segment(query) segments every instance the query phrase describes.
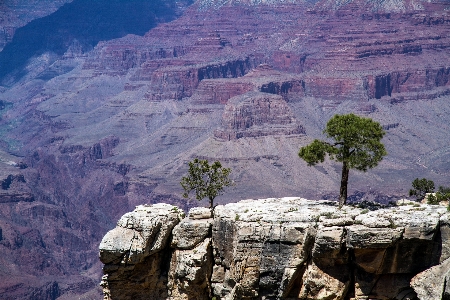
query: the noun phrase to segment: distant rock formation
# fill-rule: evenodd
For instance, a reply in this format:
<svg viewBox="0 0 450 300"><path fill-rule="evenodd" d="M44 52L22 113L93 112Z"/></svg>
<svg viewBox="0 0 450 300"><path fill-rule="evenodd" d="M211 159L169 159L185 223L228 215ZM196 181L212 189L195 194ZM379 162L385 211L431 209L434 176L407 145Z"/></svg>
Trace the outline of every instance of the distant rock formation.
<svg viewBox="0 0 450 300"><path fill-rule="evenodd" d="M297 198L247 200L216 207L214 218L210 218L210 211L205 208L192 208L187 218L182 219L183 214L177 207L166 204L157 204L150 206L138 206L133 212L125 214L120 220L116 228L107 233L100 245L100 259L105 265L102 283L105 299L212 299L290 299L448 299L449 294L450 229L449 214L445 207L420 204L403 200L390 207L360 207L346 206L339 210L335 202L323 201L313 201Z"/></svg>
<svg viewBox="0 0 450 300"><path fill-rule="evenodd" d="M429 1L420 0L416 1L398 0L358 0L340 1L332 0L322 1L288 0L198 0L197 3L201 9L212 8L219 8L225 6L241 5L244 6L270 5L291 4L297 4L312 3L316 9L333 11L351 5L354 7L363 7L368 10L372 10L374 12L392 12L419 11L430 5Z"/></svg>
<svg viewBox="0 0 450 300"><path fill-rule="evenodd" d="M295 120L294 116L286 102L281 96L258 92L249 92L245 94L231 98L225 108L222 121L222 128L215 131L215 136L224 140L233 140L245 137L255 137L280 134L284 135L305 133L304 129Z"/></svg>

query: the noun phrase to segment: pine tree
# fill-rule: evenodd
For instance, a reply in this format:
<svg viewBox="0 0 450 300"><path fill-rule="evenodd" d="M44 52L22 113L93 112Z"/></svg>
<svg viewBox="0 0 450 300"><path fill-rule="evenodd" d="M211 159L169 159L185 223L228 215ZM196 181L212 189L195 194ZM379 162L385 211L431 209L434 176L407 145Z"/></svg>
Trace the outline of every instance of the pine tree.
<svg viewBox="0 0 450 300"><path fill-rule="evenodd" d="M205 198L208 198L210 203L210 208L213 209L214 207L213 203L215 198L223 193L224 188L232 185L234 183L228 178L231 172L231 168L224 168L219 161L216 161L210 165L208 160L201 160L196 157L193 161L189 162L189 166L188 175L182 178L180 183L184 190L183 197L188 198L190 191L195 191L196 199L200 201Z"/></svg>
<svg viewBox="0 0 450 300"><path fill-rule="evenodd" d="M354 114L348 114L346 115L334 115L328 122L323 133L333 142L324 141L316 139L310 144L301 148L298 155L311 166L324 161L327 154L332 159L342 163L342 170L340 192L339 200L340 206L345 205L347 198L347 188L350 168L365 172L369 169L374 168L383 158L387 153L384 146L381 141L385 133L381 125L369 118L360 117Z"/></svg>

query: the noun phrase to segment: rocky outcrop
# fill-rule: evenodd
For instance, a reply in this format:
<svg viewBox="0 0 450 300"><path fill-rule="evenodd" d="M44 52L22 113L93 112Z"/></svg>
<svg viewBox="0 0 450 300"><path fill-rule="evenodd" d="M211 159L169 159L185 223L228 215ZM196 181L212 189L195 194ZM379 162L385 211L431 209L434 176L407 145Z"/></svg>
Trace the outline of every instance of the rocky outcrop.
<svg viewBox="0 0 450 300"><path fill-rule="evenodd" d="M167 297L167 276L164 276L170 263L171 251L167 251L170 236L173 228L179 221L182 215L175 206L164 204L157 204L150 207L144 206L139 206L131 213L125 214L119 221L116 228L111 231L103 238L100 248L100 259L105 265L104 270L106 274L103 278L102 284L106 299L115 299L117 294L125 299L131 297L138 299L143 299L144 295L149 298ZM124 284L129 278L133 278L128 284Z"/></svg>
<svg viewBox="0 0 450 300"><path fill-rule="evenodd" d="M247 200L216 207L214 218L210 218L208 209L192 209L187 218L181 220L182 215L174 206L163 204L148 206L138 206L134 211L123 216L115 229L107 234L100 245L100 258L105 265L103 283L105 299L126 299L132 295L134 299L233 299L433 299L446 299L449 290L448 281L448 267L450 256L449 214L444 206L433 206L405 201L389 207L372 206L362 207L346 206L339 210L335 202L306 200L297 198Z"/></svg>
<svg viewBox="0 0 450 300"><path fill-rule="evenodd" d="M196 89L200 81L205 79L222 78L233 78L240 77L244 75L259 64L259 59L252 57L245 58L226 61L222 63L210 64L200 64L192 66L174 67L172 66L158 69L152 74L150 84L151 88L146 95L146 99L151 100L166 100L173 99L180 100L183 98L192 96L193 91Z"/></svg>
<svg viewBox="0 0 450 300"><path fill-rule="evenodd" d="M411 285L418 294L419 299L423 300L442 299L450 299L450 284L449 286L450 278L450 249L448 243L442 243L440 264L432 267L416 275L411 281ZM440 232L442 241L448 240L450 236L450 230L449 213L440 217Z"/></svg>
<svg viewBox="0 0 450 300"><path fill-rule="evenodd" d="M225 140L233 140L245 137L254 137L280 134L284 135L305 133L303 127L297 123L289 107L284 99L280 96L271 94L256 92L249 92L242 95L231 98L225 108L222 120L222 128L215 131L215 137Z"/></svg>
<svg viewBox="0 0 450 300"><path fill-rule="evenodd" d="M417 275L412 279L411 284L417 293L420 300L424 300L443 299L448 299L450 296L450 287L448 283L450 279L450 259L446 259L444 262L437 266L432 267L422 272Z"/></svg>
<svg viewBox="0 0 450 300"><path fill-rule="evenodd" d="M391 96L394 94L418 92L422 92L442 87L447 87L449 90L450 72L450 68L440 68L436 69L429 69L421 71L413 71L395 72L374 76L367 76L367 82L368 94L370 98L375 98L379 99L384 96Z"/></svg>

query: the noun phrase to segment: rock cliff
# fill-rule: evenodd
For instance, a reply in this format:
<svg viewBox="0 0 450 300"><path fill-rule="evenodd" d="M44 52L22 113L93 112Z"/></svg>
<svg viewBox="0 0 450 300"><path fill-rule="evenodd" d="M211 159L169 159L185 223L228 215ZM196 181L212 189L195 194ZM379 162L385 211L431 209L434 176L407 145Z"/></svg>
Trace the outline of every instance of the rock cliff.
<svg viewBox="0 0 450 300"><path fill-rule="evenodd" d="M450 227L449 214L444 206L431 206L402 200L388 207L368 205L338 207L334 201L313 201L297 198L272 198L261 200L244 200L237 203L217 206L213 218L207 208L192 208L187 217L176 207L168 204L142 205L120 219L116 228L107 233L100 245L100 258L104 264L103 288L105 299L212 299L314 299L448 299L449 295Z"/></svg>

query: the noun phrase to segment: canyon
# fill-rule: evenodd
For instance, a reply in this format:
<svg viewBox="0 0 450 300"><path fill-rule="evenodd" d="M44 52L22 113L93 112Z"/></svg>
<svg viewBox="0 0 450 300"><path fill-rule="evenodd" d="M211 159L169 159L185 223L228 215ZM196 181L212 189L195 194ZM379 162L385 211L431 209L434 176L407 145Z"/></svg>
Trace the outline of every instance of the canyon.
<svg viewBox="0 0 450 300"><path fill-rule="evenodd" d="M111 300L130 299L257 299L367 299L382 300L393 299L426 300L447 299L450 295L449 279L450 245L449 214L445 206L420 204L402 199L389 207L373 205L344 206L340 209L335 201L313 201L293 198L246 200L215 207L213 218L208 208L192 208L186 218L178 207L167 204L141 205L121 217L116 227L105 235L100 245L100 258L105 265L102 285L105 299Z"/></svg>
<svg viewBox="0 0 450 300"><path fill-rule="evenodd" d="M309 167L296 156L300 147L321 136L324 125L335 114L352 112L377 120L387 132L383 141L389 154L378 167L365 173L350 173L349 202L372 201L384 203L405 197L415 177L434 179L436 185L449 185L450 61L450 18L448 1L316 1L161 1L150 14L145 6L121 6L120 1L111 1L108 12L119 20L137 19L136 28L118 25L110 32L106 31L114 21L97 22L75 15L90 5L80 0L58 2L61 9L49 7L44 17L24 25L6 40L0 55L0 234L0 294L6 299L100 299L99 283L102 265L98 260L98 247L103 236L114 227L118 218L138 205L165 202L187 211L198 204L195 200L181 198L180 178L187 172L187 162L195 157L220 161L231 170L235 186L215 202L224 204L246 198L291 197L337 200L341 168L330 160L319 166ZM30 46L30 34L45 33L50 27L52 39L42 36L45 45L37 49ZM26 49L24 56L16 56L14 49ZM64 23L68 23L53 30L52 22ZM102 12L106 1L94 7ZM224 282L219 289L232 291ZM30 12L27 21L35 18Z"/></svg>

